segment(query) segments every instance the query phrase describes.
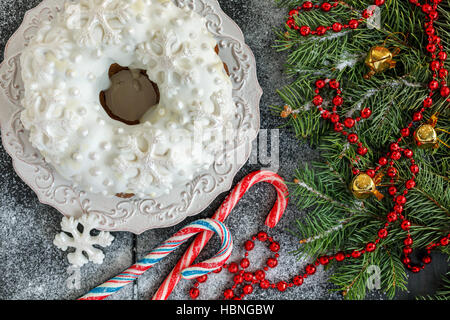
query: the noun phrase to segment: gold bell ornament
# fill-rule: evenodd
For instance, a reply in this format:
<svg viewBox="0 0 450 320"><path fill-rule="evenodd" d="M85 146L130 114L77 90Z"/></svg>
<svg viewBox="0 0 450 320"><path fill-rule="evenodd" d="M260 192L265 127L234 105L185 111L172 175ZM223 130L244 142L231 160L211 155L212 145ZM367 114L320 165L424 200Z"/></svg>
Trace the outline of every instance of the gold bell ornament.
<svg viewBox="0 0 450 320"><path fill-rule="evenodd" d="M437 149L440 143L448 147L444 142L439 139L437 135L437 131L441 131L447 133L449 133L442 129L436 128L438 118L436 114L431 116L430 120L425 124L419 126L414 133L414 137L417 147L423 149L430 149L432 148Z"/></svg>
<svg viewBox="0 0 450 320"><path fill-rule="evenodd" d="M414 136L416 143L417 146L422 149L434 148L438 148L439 144L436 131L434 127L432 125L428 124L423 124L415 131Z"/></svg>
<svg viewBox="0 0 450 320"><path fill-rule="evenodd" d="M374 75L389 69L395 68L397 62L393 58L401 51L397 48L393 53L387 48L383 46L376 46L371 48L366 58L365 63L369 68L371 70L363 77L366 79L370 79Z"/></svg>
<svg viewBox="0 0 450 320"><path fill-rule="evenodd" d="M360 173L353 178L350 188L355 198L360 199L366 199L372 195L375 195L380 201L384 197L376 188L376 182L368 175L364 173Z"/></svg>
<svg viewBox="0 0 450 320"><path fill-rule="evenodd" d="M395 68L396 64L394 57L398 55L400 51L400 48L395 48L391 51L386 45L386 43L390 37L394 36L397 34L403 35L404 39L403 43L406 44L406 36L401 33L394 33L387 37L382 45L375 46L371 48L365 60L365 64L371 70L363 77L366 79L370 79L374 75L381 72L385 71L389 69Z"/></svg>

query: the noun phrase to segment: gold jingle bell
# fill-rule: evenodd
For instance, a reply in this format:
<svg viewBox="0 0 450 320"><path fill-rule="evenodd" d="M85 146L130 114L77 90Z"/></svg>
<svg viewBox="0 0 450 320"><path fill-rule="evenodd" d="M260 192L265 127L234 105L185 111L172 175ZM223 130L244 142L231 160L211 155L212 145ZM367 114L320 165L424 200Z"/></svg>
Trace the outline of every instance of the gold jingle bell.
<svg viewBox="0 0 450 320"><path fill-rule="evenodd" d="M354 196L358 199L366 199L372 195L375 195L379 199L383 198L383 195L378 192L376 188L376 185L373 179L368 175L364 173L360 173L354 177L351 183L351 190Z"/></svg>
<svg viewBox="0 0 450 320"><path fill-rule="evenodd" d="M398 51L392 53L388 48L381 46L376 46L371 48L366 58L365 63L370 69L369 73L364 76L365 80L371 78L374 74L382 72L386 70L394 68L396 66L396 62L397 61L393 60L394 56L398 54Z"/></svg>
<svg viewBox="0 0 450 320"><path fill-rule="evenodd" d="M432 148L437 148L439 145L437 134L435 128L430 124L423 124L415 131L414 136L416 143L418 147L423 149Z"/></svg>

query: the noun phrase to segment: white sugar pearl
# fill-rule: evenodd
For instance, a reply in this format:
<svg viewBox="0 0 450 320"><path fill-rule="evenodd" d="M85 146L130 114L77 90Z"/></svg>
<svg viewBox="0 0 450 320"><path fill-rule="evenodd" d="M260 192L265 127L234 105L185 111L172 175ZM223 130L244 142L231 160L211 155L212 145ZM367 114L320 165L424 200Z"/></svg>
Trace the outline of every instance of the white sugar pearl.
<svg viewBox="0 0 450 320"><path fill-rule="evenodd" d="M174 19L173 22L174 25L181 26L183 23L184 22L180 19Z"/></svg>
<svg viewBox="0 0 450 320"><path fill-rule="evenodd" d="M112 147L110 143L108 142L104 142L100 144L101 149L102 149L106 151L110 151Z"/></svg>
<svg viewBox="0 0 450 320"><path fill-rule="evenodd" d="M79 135L83 137L87 137L89 134L89 130L85 128L80 128L78 131Z"/></svg>
<svg viewBox="0 0 450 320"><path fill-rule="evenodd" d="M78 111L77 111L80 116L84 116L88 113L87 112L86 108L79 108Z"/></svg>
<svg viewBox="0 0 450 320"><path fill-rule="evenodd" d="M83 156L79 153L75 152L77 153L75 153L72 155L72 159L76 161L81 161L83 160Z"/></svg>
<svg viewBox="0 0 450 320"><path fill-rule="evenodd" d="M80 90L77 88L71 88L69 91L69 93L73 96L79 96L80 94Z"/></svg>
<svg viewBox="0 0 450 320"><path fill-rule="evenodd" d="M176 101L176 107L180 110L182 110L184 107L184 103L181 101Z"/></svg>
<svg viewBox="0 0 450 320"><path fill-rule="evenodd" d="M216 65L213 65L208 67L208 72L212 73L213 74L217 73L217 70Z"/></svg>
<svg viewBox="0 0 450 320"><path fill-rule="evenodd" d="M55 96L57 96L62 95L62 91L59 89L55 89L52 91Z"/></svg>
<svg viewBox="0 0 450 320"><path fill-rule="evenodd" d="M97 48L94 52L94 56L98 58L102 57L103 54L102 50L98 49Z"/></svg>
<svg viewBox="0 0 450 320"><path fill-rule="evenodd" d="M177 129L178 126L177 125L175 122L172 121L167 123L167 128L170 129Z"/></svg>
<svg viewBox="0 0 450 320"><path fill-rule="evenodd" d="M112 180L111 180L107 178L107 179L104 180L103 183L104 186L108 187L112 186L113 183Z"/></svg>
<svg viewBox="0 0 450 320"><path fill-rule="evenodd" d="M196 88L192 90L192 94L195 96L200 97L204 95L204 93L203 89L197 88Z"/></svg>
<svg viewBox="0 0 450 320"><path fill-rule="evenodd" d="M95 160L94 161L99 159L99 155L97 153L93 152L89 154L89 157L91 160Z"/></svg>
<svg viewBox="0 0 450 320"><path fill-rule="evenodd" d="M81 54L76 54L75 56L74 54L73 60L76 64L77 63L81 62L82 58L83 58Z"/></svg>
<svg viewBox="0 0 450 320"><path fill-rule="evenodd" d="M76 74L75 70L71 69L68 69L66 72L66 76L70 78L74 78L76 75Z"/></svg>
<svg viewBox="0 0 450 320"><path fill-rule="evenodd" d="M133 35L135 33L135 29L130 27L129 28L125 28L124 33L128 35Z"/></svg>
<svg viewBox="0 0 450 320"><path fill-rule="evenodd" d="M140 14L139 13L136 17L136 21L139 23L144 23L146 19L144 15Z"/></svg>
<svg viewBox="0 0 450 320"><path fill-rule="evenodd" d="M90 170L90 174L95 177L98 176L99 176L103 173L102 172L99 168L91 168Z"/></svg>

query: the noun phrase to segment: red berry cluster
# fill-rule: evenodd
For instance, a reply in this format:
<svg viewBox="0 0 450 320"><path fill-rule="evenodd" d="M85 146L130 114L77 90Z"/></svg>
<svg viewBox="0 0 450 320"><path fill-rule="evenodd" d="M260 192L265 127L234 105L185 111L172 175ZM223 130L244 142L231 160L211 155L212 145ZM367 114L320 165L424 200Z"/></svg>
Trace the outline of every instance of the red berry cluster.
<svg viewBox="0 0 450 320"><path fill-rule="evenodd" d="M289 17L286 23L289 28L296 30L303 36L314 35L322 36L331 30L336 33L346 29L357 29L360 25L363 22L369 18L373 15L373 10L369 10L367 9L363 10L361 14L362 18L358 19L353 19L349 20L347 24L343 24L339 22L335 22L330 26L324 26L320 25L313 31L310 26L298 26L295 20L295 16L299 15L301 11L310 11L315 9L319 9L325 12L328 12L339 5L345 5L345 3L339 0L333 0L329 2L324 2L320 4L314 4L310 1L306 1L301 5L294 9L289 12ZM386 0L375 0L374 2L375 6L380 6L384 4Z"/></svg>

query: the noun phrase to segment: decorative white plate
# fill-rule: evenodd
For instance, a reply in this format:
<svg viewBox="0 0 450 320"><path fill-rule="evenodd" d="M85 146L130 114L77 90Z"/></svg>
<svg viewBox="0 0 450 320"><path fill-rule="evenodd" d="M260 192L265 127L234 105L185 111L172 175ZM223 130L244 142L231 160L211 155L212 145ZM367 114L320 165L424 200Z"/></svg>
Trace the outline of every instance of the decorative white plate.
<svg viewBox="0 0 450 320"><path fill-rule="evenodd" d="M78 217L84 213L95 213L101 217L101 230L112 231L128 231L138 234L150 229L173 226L188 217L197 214L203 210L221 193L230 189L234 176L248 159L251 151L252 142L256 137L260 127L259 104L262 92L257 80L255 59L250 49L245 43L244 37L239 27L221 10L217 0L173 0L177 5L189 7L207 19L207 28L218 40L221 58L228 66L233 84L233 97L238 111L235 121L235 128L239 132L234 142L235 148L223 155L223 159L216 161L210 170L204 172L185 185L181 185L169 195L153 199L149 198L145 199L135 198L128 199L110 198L89 193L71 186L71 182L64 179L45 161L38 151L31 146L27 132L20 121L21 101L24 92L20 69L20 54L35 33L40 21L53 19L54 15L61 10L62 0L44 0L41 4L26 13L22 24L8 42L5 49L5 59L0 66L0 114L2 141L5 148L12 158L15 171L34 191L42 203L52 206L65 215Z"/></svg>

